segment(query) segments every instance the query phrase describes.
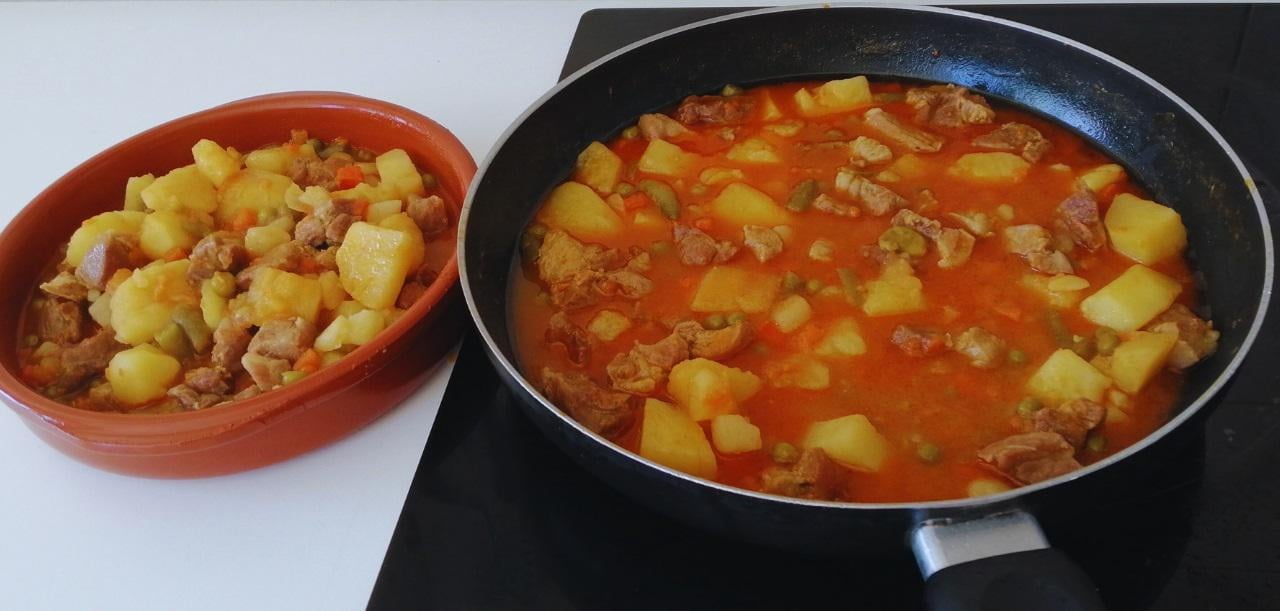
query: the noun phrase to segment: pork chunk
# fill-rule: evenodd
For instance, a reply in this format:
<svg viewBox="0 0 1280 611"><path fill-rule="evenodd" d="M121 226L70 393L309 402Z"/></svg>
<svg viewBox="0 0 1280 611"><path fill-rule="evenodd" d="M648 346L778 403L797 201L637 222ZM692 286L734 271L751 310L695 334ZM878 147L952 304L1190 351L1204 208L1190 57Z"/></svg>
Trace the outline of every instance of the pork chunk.
<svg viewBox="0 0 1280 611"><path fill-rule="evenodd" d="M691 132L684 125L665 114L653 113L641 115L638 121L638 128L641 134L648 140L661 139L671 139Z"/></svg>
<svg viewBox="0 0 1280 611"><path fill-rule="evenodd" d="M49 298L40 301L36 309L36 334L42 340L61 345L73 344L82 340L82 331L84 319L84 313L79 303L57 298Z"/></svg>
<svg viewBox="0 0 1280 611"><path fill-rule="evenodd" d="M1063 252L1051 250L1052 236L1048 230L1038 225L1026 224L1006 227L1003 233L1006 248L1008 252L1022 256L1033 270L1051 274L1066 273L1074 273L1074 268L1070 260Z"/></svg>
<svg viewBox="0 0 1280 611"><path fill-rule="evenodd" d="M994 367L1002 361L1006 348L1005 342L995 335L980 327L975 326L967 329L955 337L952 344L953 349L967 357L972 366L985 369Z"/></svg>
<svg viewBox="0 0 1280 611"><path fill-rule="evenodd" d="M436 195L421 197L411 193L407 198L406 212L410 218L414 220L426 239L430 239L446 232L451 224L451 216L447 205L442 198Z"/></svg>
<svg viewBox="0 0 1280 611"><path fill-rule="evenodd" d="M883 163L891 160L893 156L891 149L877 140L864 136L859 136L850 143L851 161L862 165Z"/></svg>
<svg viewBox="0 0 1280 611"><path fill-rule="evenodd" d="M910 202L888 188L846 171L842 171L837 174L836 187L845 190L851 198L861 203L872 216L882 216L896 210L908 207Z"/></svg>
<svg viewBox="0 0 1280 611"><path fill-rule="evenodd" d="M101 235L85 254L76 271L76 277L89 287L102 290L117 270L130 267L138 255L139 250L137 238L133 236L121 235L108 231Z"/></svg>
<svg viewBox="0 0 1280 611"><path fill-rule="evenodd" d="M653 393L661 383L665 381L668 373L676 364L689 358L689 342L678 332L673 332L668 336L652 344L641 344L637 342L629 352L617 354L605 368L614 389L636 395L648 395Z"/></svg>
<svg viewBox="0 0 1280 611"><path fill-rule="evenodd" d="M241 370L241 358L246 352L252 338L249 331L250 325L231 316L226 316L213 331L213 345L211 353L211 362L213 366L228 374L234 374Z"/></svg>
<svg viewBox="0 0 1280 611"><path fill-rule="evenodd" d="M101 329L97 333L62 351L59 357L59 373L57 378L46 390L51 396L60 396L78 389L86 382L103 372L114 355L126 347L115 340L113 331L109 329Z"/></svg>
<svg viewBox="0 0 1280 611"><path fill-rule="evenodd" d="M826 194L819 194L813 201L811 205L814 209L825 213L837 216L850 217L856 217L860 215L860 211L855 207L841 202Z"/></svg>
<svg viewBox="0 0 1280 611"><path fill-rule="evenodd" d="M196 243L192 250L187 275L194 283L209 278L219 271L236 273L249 261L250 257L240 237L234 233L221 231L209 234Z"/></svg>
<svg viewBox="0 0 1280 611"><path fill-rule="evenodd" d="M762 475L762 488L765 492L778 495L816 500L838 500L843 496L848 474L821 449L804 449L796 463L788 466L774 466L765 470Z"/></svg>
<svg viewBox="0 0 1280 611"><path fill-rule="evenodd" d="M190 410L201 409L226 401L231 389L223 373L213 367L202 367L190 371L185 375L183 383L170 388L167 394L176 400L185 408Z"/></svg>
<svg viewBox="0 0 1280 611"><path fill-rule="evenodd" d="M1057 433L1077 450L1086 442L1087 434L1101 423L1106 414L1106 408L1091 400L1082 398L1065 402L1057 406L1044 408L1035 412L1032 419L1032 425L1035 431Z"/></svg>
<svg viewBox="0 0 1280 611"><path fill-rule="evenodd" d="M1038 162L1052 147L1051 142L1047 139L1035 128L1024 124L1011 122L1002 125L994 130L972 140L972 144L977 147L990 150L1015 152L1028 161L1032 163Z"/></svg>
<svg viewBox="0 0 1280 611"><path fill-rule="evenodd" d="M1026 485L1032 484L1068 473L1081 467L1074 457L1075 449L1063 436L1055 432L1039 431L1014 435L988 445L977 453L979 458L1015 482Z"/></svg>
<svg viewBox="0 0 1280 611"><path fill-rule="evenodd" d="M676 108L675 117L679 122L685 125L738 125L747 119L754 105L754 99L747 96L689 96Z"/></svg>
<svg viewBox="0 0 1280 611"><path fill-rule="evenodd" d="M889 340L905 354L912 357L924 357L943 353L949 346L949 340L945 333L925 328L905 325L899 325L894 330Z"/></svg>
<svg viewBox="0 0 1280 611"><path fill-rule="evenodd" d="M687 321L677 324L674 330L688 342L690 355L695 358L706 358L714 360L727 359L749 345L754 338L753 328L746 321L734 323L718 330L704 329L701 324L694 321Z"/></svg>
<svg viewBox="0 0 1280 611"><path fill-rule="evenodd" d="M739 247L727 241L718 241L700 230L692 227L676 224L673 229L673 235L679 257L682 263L693 266L701 266L729 261L737 252Z"/></svg>
<svg viewBox="0 0 1280 611"><path fill-rule="evenodd" d="M586 365L590 355L591 337L585 330L570 321L567 315L563 312L558 312L550 318L549 323L545 336L545 341L549 344L561 344L565 349L569 360L579 367Z"/></svg>
<svg viewBox="0 0 1280 611"><path fill-rule="evenodd" d="M915 121L922 123L951 128L977 124L989 124L994 120L995 112L981 96L971 93L965 88L950 84L908 89L906 96L907 103L916 109Z"/></svg>
<svg viewBox="0 0 1280 611"><path fill-rule="evenodd" d="M316 330L313 324L301 318L294 318L285 320L273 320L265 322L253 336L247 348L250 353L294 362L312 345L316 336Z"/></svg>
<svg viewBox="0 0 1280 611"><path fill-rule="evenodd" d="M743 229L744 233L744 244L755 256L762 263L771 260L783 251L783 242L781 236L771 228L753 225L745 225Z"/></svg>
<svg viewBox="0 0 1280 611"><path fill-rule="evenodd" d="M1106 244L1107 234L1100 217L1098 203L1093 191L1087 188L1079 188L1056 208L1056 225L1069 235L1074 243L1090 251L1095 251Z"/></svg>
<svg viewBox="0 0 1280 611"><path fill-rule="evenodd" d="M940 259L937 267L944 269L952 269L964 264L970 259L976 240L973 235L962 229L943 228L936 241Z"/></svg>
<svg viewBox="0 0 1280 611"><path fill-rule="evenodd" d="M67 271L62 271L50 280L41 284L39 288L48 295L76 302L83 301L88 298L89 287L72 273Z"/></svg>
<svg viewBox="0 0 1280 611"><path fill-rule="evenodd" d="M1217 349L1220 333L1213 328L1212 322L1199 318L1188 308L1181 304L1175 304L1147 325L1147 330L1156 332L1177 333L1178 339L1170 353L1167 366L1174 371L1182 371L1214 353Z"/></svg>
<svg viewBox="0 0 1280 611"><path fill-rule="evenodd" d="M567 280L579 272L589 270L600 271L617 265L619 254L616 249L607 249L599 245L582 243L561 230L554 229L547 232L541 245L536 263L539 276L545 283L550 284Z"/></svg>
<svg viewBox="0 0 1280 611"><path fill-rule="evenodd" d="M876 130L889 139L913 152L937 152L941 149L944 142L943 138L934 134L906 124L893 115L878 108L873 108L864 113L864 121L870 127Z"/></svg>
<svg viewBox="0 0 1280 611"><path fill-rule="evenodd" d="M274 358L253 353L245 353L240 360L241 365L250 376L258 388L265 391L281 385L283 381L283 374L291 368L291 363L284 359Z"/></svg>
<svg viewBox="0 0 1280 611"><path fill-rule="evenodd" d="M614 437L626 431L633 424L640 399L629 394L606 390L581 373L561 373L545 367L541 373L541 389L547 399L566 412L569 416L589 429L606 437Z"/></svg>
<svg viewBox="0 0 1280 611"><path fill-rule="evenodd" d="M936 220L930 219L908 209L902 209L897 212L891 220L891 225L909 228L931 240L936 240L940 237L943 228L940 222Z"/></svg>
<svg viewBox="0 0 1280 611"><path fill-rule="evenodd" d="M1059 251L1049 251L1047 252L1038 252L1027 255L1026 259L1030 267L1036 271L1048 274L1069 274L1074 273L1074 267L1068 257L1063 253Z"/></svg>

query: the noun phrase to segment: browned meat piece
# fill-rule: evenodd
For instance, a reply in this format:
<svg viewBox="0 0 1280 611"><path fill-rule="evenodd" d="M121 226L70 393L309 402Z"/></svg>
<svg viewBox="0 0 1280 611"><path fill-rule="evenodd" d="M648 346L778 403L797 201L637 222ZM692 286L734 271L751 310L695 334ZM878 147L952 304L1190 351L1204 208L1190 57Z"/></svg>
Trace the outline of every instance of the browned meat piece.
<svg viewBox="0 0 1280 611"><path fill-rule="evenodd" d="M595 289L597 282L603 278L603 272L591 270L582 270L563 280L549 284L548 288L552 303L559 308L570 311L583 308L596 303L601 294Z"/></svg>
<svg viewBox="0 0 1280 611"><path fill-rule="evenodd" d="M694 321L686 321L676 325L673 330L682 336L688 343L691 356L695 358L706 358L714 360L727 359L749 345L754 338L753 328L745 322L738 322L717 330L704 329L700 324Z"/></svg>
<svg viewBox="0 0 1280 611"><path fill-rule="evenodd" d="M451 216L447 205L441 197L434 195L423 197L411 194L407 198L406 212L415 222L421 230L425 238L430 239L446 232L451 224Z"/></svg>
<svg viewBox="0 0 1280 611"><path fill-rule="evenodd" d="M614 388L627 393L639 395L651 395L666 378L667 374L676 364L689 358L689 343L680 333L673 331L669 336L652 344L641 344L637 342L629 352L617 354L605 368Z"/></svg>
<svg viewBox="0 0 1280 611"><path fill-rule="evenodd" d="M682 101L676 110L675 117L679 122L685 125L730 125L742 123L747 118L754 105L754 100L747 96L711 96L691 96Z"/></svg>
<svg viewBox="0 0 1280 611"><path fill-rule="evenodd" d="M780 235L771 228L753 225L745 225L743 229L744 233L744 244L755 256L759 262L766 262L780 254L783 249L783 242Z"/></svg>
<svg viewBox="0 0 1280 611"><path fill-rule="evenodd" d="M943 333L933 330L905 325L899 325L894 330L891 336L891 342L907 355L913 357L925 357L941 353L949 347L949 338Z"/></svg>
<svg viewBox="0 0 1280 611"><path fill-rule="evenodd" d="M413 305L420 297L426 293L427 286L416 280L406 281L397 298L396 307L402 309L407 309Z"/></svg>
<svg viewBox="0 0 1280 611"><path fill-rule="evenodd" d="M292 362L297 360L313 343L316 335L316 330L313 324L301 318L294 318L287 320L273 320L265 322L252 337L247 349L251 353Z"/></svg>
<svg viewBox="0 0 1280 611"><path fill-rule="evenodd" d="M875 139L864 136L859 136L850 143L851 161L862 165L883 163L892 159L892 150Z"/></svg>
<svg viewBox="0 0 1280 611"><path fill-rule="evenodd" d="M837 216L852 217L860 216L860 212L856 207L840 202L834 198L826 194L819 194L810 205L816 210Z"/></svg>
<svg viewBox="0 0 1280 611"><path fill-rule="evenodd" d="M587 270L600 271L617 266L619 255L617 249L607 249L597 244L583 244L565 232L554 228L546 233L541 246L536 263L540 279L549 285L571 279L574 275Z"/></svg>
<svg viewBox="0 0 1280 611"><path fill-rule="evenodd" d="M590 354L591 337L585 330L571 322L565 312L557 312L550 318L548 328L545 333L545 341L549 344L559 344L563 345L571 362L580 367L587 365Z"/></svg>
<svg viewBox="0 0 1280 611"><path fill-rule="evenodd" d="M197 281L212 277L215 272L224 271L234 273L240 270L250 258L241 238L233 232L224 232L220 231L209 234L200 240L192 249L187 275L190 280Z"/></svg>
<svg viewBox="0 0 1280 611"><path fill-rule="evenodd" d="M241 400L251 398L261 394L262 391L255 385L252 384L234 394L231 398L231 400Z"/></svg>
<svg viewBox="0 0 1280 611"><path fill-rule="evenodd" d="M970 359L970 364L976 367L985 369L994 367L1001 362L1006 349L1005 342L998 337L982 328L974 326L964 331L953 339L952 348Z"/></svg>
<svg viewBox="0 0 1280 611"><path fill-rule="evenodd" d="M213 331L213 345L211 353L211 362L213 366L228 374L233 374L239 371L241 367L241 358L245 353L252 338L249 332L250 325L231 316L226 316Z"/></svg>
<svg viewBox="0 0 1280 611"><path fill-rule="evenodd" d="M325 237L326 227L324 222L314 215L310 215L297 222L294 229L294 239L307 245L315 247L323 246L325 243Z"/></svg>
<svg viewBox="0 0 1280 611"><path fill-rule="evenodd" d="M72 344L81 341L84 315L79 303L51 297L37 302L36 313L36 335L42 340L61 345Z"/></svg>
<svg viewBox="0 0 1280 611"><path fill-rule="evenodd" d="M936 240L941 236L943 228L940 222L936 220L930 219L908 209L902 209L897 212L891 220L891 224L895 226L907 227L919 233L923 236L931 240Z"/></svg>
<svg viewBox="0 0 1280 611"><path fill-rule="evenodd" d="M977 239L973 235L962 229L944 228L937 239L936 244L940 256L938 267L944 269L951 269L959 266L967 262L971 256Z"/></svg>
<svg viewBox="0 0 1280 611"><path fill-rule="evenodd" d="M853 199L861 202L872 216L882 216L896 210L909 206L909 202L888 188L870 181L863 177L846 172L841 172L837 177L836 184L838 188L844 188Z"/></svg>
<svg viewBox="0 0 1280 611"><path fill-rule="evenodd" d="M250 286L258 271L264 268L275 268L283 271L294 272L298 271L302 259L314 252L300 241L294 240L276 246L259 257L253 265L239 272L236 276L237 287L246 291Z"/></svg>
<svg viewBox="0 0 1280 611"><path fill-rule="evenodd" d="M914 152L939 152L945 140L939 136L906 124L893 115L878 108L872 108L864 114L865 123L891 140Z"/></svg>
<svg viewBox="0 0 1280 611"><path fill-rule="evenodd" d="M184 383L180 384L169 389L168 395L176 400L187 409L202 409L216 404L225 401L231 389L227 382L225 375L220 371L211 367L203 367L189 371L185 376Z"/></svg>
<svg viewBox="0 0 1280 611"><path fill-rule="evenodd" d="M260 390L269 390L282 384L284 372L290 370L291 364L288 360L274 358L252 353L246 353L241 358L240 362L244 369L250 376Z"/></svg>
<svg viewBox="0 0 1280 611"><path fill-rule="evenodd" d="M1028 263L1033 270L1049 274L1069 274L1074 273L1074 268L1069 258L1063 253L1059 251L1052 251L1050 252L1044 252L1032 253L1026 257Z"/></svg>
<svg viewBox="0 0 1280 611"><path fill-rule="evenodd" d="M617 270L604 273L603 280L597 283L596 291L605 296L619 295L628 299L637 299L652 292L654 288L652 281L640 274L627 270Z"/></svg>
<svg viewBox="0 0 1280 611"><path fill-rule="evenodd" d="M774 466L765 470L762 475L762 490L767 493L798 498L818 500L840 500L843 496L847 478L844 468L831 460L823 450L815 448L804 450L795 464L788 466Z"/></svg>
<svg viewBox="0 0 1280 611"><path fill-rule="evenodd" d="M139 248L136 237L118 235L109 231L101 235L85 254L76 271L76 276L87 286L98 289L104 289L107 282L118 269L131 267L138 257Z"/></svg>
<svg viewBox="0 0 1280 611"><path fill-rule="evenodd" d="M303 219L295 226L294 237L296 241L311 247L336 246L341 244L347 232L356 220L354 201L339 199L320 204L313 209L312 213Z"/></svg>
<svg viewBox="0 0 1280 611"><path fill-rule="evenodd" d="M299 157L295 159L290 169L289 175L296 184L304 188L310 186L319 186L332 191L337 185L335 178L335 174L338 167L335 163L329 163L325 160Z"/></svg>
<svg viewBox="0 0 1280 611"><path fill-rule="evenodd" d="M1066 254L1049 249L1053 238L1047 229L1037 225L1027 224L1008 227L1004 229L1004 237L1006 248L1009 252L1023 257L1034 270L1052 274L1074 272L1074 268Z"/></svg>
<svg viewBox="0 0 1280 611"><path fill-rule="evenodd" d="M1033 432L1014 435L988 445L978 452L978 457L1012 480L1024 485L1032 484L1071 472L1082 466L1074 459L1075 448L1057 432Z"/></svg>
<svg viewBox="0 0 1280 611"><path fill-rule="evenodd" d="M638 247L633 247L630 258L625 265L625 270L637 273L649 272L652 268L652 257L648 251L643 250Z"/></svg>
<svg viewBox="0 0 1280 611"><path fill-rule="evenodd" d="M40 285L42 291L49 295L77 302L87 299L89 288L71 272L62 271L52 279Z"/></svg>
<svg viewBox="0 0 1280 611"><path fill-rule="evenodd" d="M648 140L661 139L671 139L689 133L688 129L674 119L664 114L653 113L641 115L638 121L638 128L641 134Z"/></svg>
<svg viewBox="0 0 1280 611"><path fill-rule="evenodd" d="M542 391L550 401L588 429L606 437L614 437L626 431L634 421L639 399L628 394L606 390L598 385L587 376L579 373L560 373L545 367L542 371Z"/></svg>
<svg viewBox="0 0 1280 611"><path fill-rule="evenodd" d="M726 262L736 254L738 247L727 241L717 241L710 236L698 229L677 224L673 228L674 239L681 262L687 265L699 266Z"/></svg>
<svg viewBox="0 0 1280 611"><path fill-rule="evenodd" d="M1106 416L1106 408L1096 402L1083 398L1065 402L1058 406L1041 409L1035 412L1031 422L1035 431L1057 433L1076 449L1082 447L1089 432L1098 426Z"/></svg>
<svg viewBox="0 0 1280 611"><path fill-rule="evenodd" d="M57 378L46 390L51 396L60 396L76 390L86 382L103 372L114 355L126 347L115 340L113 331L109 329L101 329L97 333L62 351L60 355L59 373Z"/></svg>
<svg viewBox="0 0 1280 611"><path fill-rule="evenodd" d="M1069 235L1074 243L1091 251L1097 250L1106 244L1107 235L1099 214L1098 202L1092 190L1085 188L1079 188L1056 208L1057 219L1055 224Z"/></svg>
<svg viewBox="0 0 1280 611"><path fill-rule="evenodd" d="M1220 333L1214 329L1211 321L1207 321L1198 317L1182 304L1175 304L1147 325L1147 330L1156 332L1177 333L1178 339L1171 352L1167 363L1168 367L1176 371L1184 370L1210 355L1216 351Z"/></svg>
<svg viewBox="0 0 1280 611"><path fill-rule="evenodd" d="M907 89L906 102L916 109L915 121L943 127L957 127L974 124L989 124L994 120L995 112L981 96L971 93L965 88L949 84Z"/></svg>
<svg viewBox="0 0 1280 611"><path fill-rule="evenodd" d="M1052 148L1052 144L1036 129L1028 125L1017 123L1007 123L986 134L979 136L972 140L972 144L977 147L992 150L1016 152L1026 160L1033 163L1037 162Z"/></svg>

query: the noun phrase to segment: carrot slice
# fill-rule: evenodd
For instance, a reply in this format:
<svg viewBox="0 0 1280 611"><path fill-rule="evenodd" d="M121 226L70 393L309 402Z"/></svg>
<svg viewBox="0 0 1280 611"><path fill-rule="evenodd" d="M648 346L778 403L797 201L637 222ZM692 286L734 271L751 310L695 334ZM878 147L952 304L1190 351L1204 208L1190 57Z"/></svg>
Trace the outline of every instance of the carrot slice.
<svg viewBox="0 0 1280 611"><path fill-rule="evenodd" d="M257 225L258 215L256 211L250 208L241 208L233 218L231 225L232 230L239 232L244 232Z"/></svg>
<svg viewBox="0 0 1280 611"><path fill-rule="evenodd" d="M358 165L349 165L338 168L335 174L335 178L339 189L350 189L364 181L364 173Z"/></svg>
<svg viewBox="0 0 1280 611"><path fill-rule="evenodd" d="M318 352L313 349L307 349L296 361L293 366L294 370L310 374L320 369L322 362L322 358Z"/></svg>
<svg viewBox="0 0 1280 611"><path fill-rule="evenodd" d="M623 199L624 208L628 210L635 210L650 207L652 203L648 195L642 192L636 192Z"/></svg>

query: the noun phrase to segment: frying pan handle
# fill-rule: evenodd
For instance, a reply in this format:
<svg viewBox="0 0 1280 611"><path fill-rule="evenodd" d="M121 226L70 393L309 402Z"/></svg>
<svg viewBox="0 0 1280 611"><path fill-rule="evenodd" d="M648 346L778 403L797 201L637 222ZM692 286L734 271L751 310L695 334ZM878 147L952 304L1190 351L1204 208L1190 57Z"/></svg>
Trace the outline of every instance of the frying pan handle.
<svg viewBox="0 0 1280 611"><path fill-rule="evenodd" d="M930 611L1020 611L1031 609L1074 611L1100 611L1105 609L1096 587L1085 573L1063 553L1050 547L1034 518L1021 510L959 522L932 522L921 525L913 534L913 547L921 570L926 580L925 597Z"/></svg>

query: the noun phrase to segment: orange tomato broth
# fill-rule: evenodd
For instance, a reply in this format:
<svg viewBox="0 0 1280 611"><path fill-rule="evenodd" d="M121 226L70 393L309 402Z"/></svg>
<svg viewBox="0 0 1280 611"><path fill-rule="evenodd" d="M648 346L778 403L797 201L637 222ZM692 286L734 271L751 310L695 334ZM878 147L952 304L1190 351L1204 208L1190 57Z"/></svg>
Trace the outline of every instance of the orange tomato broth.
<svg viewBox="0 0 1280 611"><path fill-rule="evenodd" d="M809 297L814 317L792 334L768 333L769 312L747 315L758 334L755 344L722 362L758 374L765 382L760 392L740 405L740 412L762 430L764 449L739 455L717 454L719 483L759 490L761 471L772 464L768 448L782 440L797 445L812 422L863 413L893 448L879 472L851 471L845 499L860 502L902 502L962 498L973 479L1001 477L976 460L979 448L1021 430L1015 406L1025 396L1024 383L1057 347L1044 318L1050 308L1043 296L1021 285L1022 276L1035 273L1017 256L1006 252L999 233L1003 226L1030 223L1052 228L1055 208L1072 193L1077 174L1112 160L1066 129L1030 113L993 103L998 115L992 125L928 129L947 138L941 152L916 154L929 168L924 177L885 184L910 201L920 188L929 188L939 203L924 213L952 227L947 212L986 212L995 222L995 235L978 239L970 261L952 270L939 269L932 245L916 267L928 308L921 312L871 318L842 298ZM680 224L700 223L713 238L741 243L742 227L693 210L712 201L724 184L695 195L691 190L705 167L739 168L747 175L744 181L784 204L793 185L809 177L819 180L827 193L838 168L848 164L847 148L799 150L793 143L871 137L893 148L895 160L908 151L860 122L863 109L815 118L803 118L791 102L795 90L820 83L787 83L751 89L741 95L772 98L787 120L805 122L799 134L785 138L764 130L759 101L734 141L757 135L775 145L784 162L777 165L742 164L726 160L723 153L734 143L718 137L721 126L692 126L694 133L671 141L704 157L679 180L637 171L636 163L648 142L642 137L616 137L607 145L625 161L621 179L634 184L649 177L671 185L681 201ZM793 234L778 257L760 264L745 247L729 264L780 276L788 270L838 287L837 267L851 267L864 281L879 276L880 264L858 253L890 226L891 215L843 218L811 209L793 215ZM619 352L664 338L670 331L656 321L669 317L702 320L707 316L688 309L707 267L684 266L674 250L655 256L649 276L656 289L633 304L619 297L568 314L582 328L603 308L644 317L612 342L597 341L583 371L607 387L606 364ZM969 144L974 137L1010 120L1032 125L1054 145L1018 184L981 186L947 176L945 169L962 154L981 150ZM807 351L838 317L855 317L868 349L864 355L824 361L831 370L831 387L818 391L771 387L763 372L767 361ZM1028 355L1025 365L1004 364L989 370L975 368L955 351L922 359L907 356L889 342L893 328L906 323L956 333L976 324ZM517 262L509 296L512 334L524 372L577 370L561 346L547 344L543 337L553 310L535 276L521 273ZM1125 448L1165 423L1179 395L1182 376L1163 370L1125 405L1126 420L1106 422L1097 430L1108 439L1104 451L1081 449L1076 458L1087 465ZM1071 254L1079 275L1091 282L1085 296L1113 279L1135 263L1106 246L1093 254L1078 248ZM626 231L604 245L623 250L672 240L670 221L658 232L629 225L635 210L625 210ZM1182 283L1179 301L1194 308L1196 292L1191 272L1183 257L1174 257L1150 267ZM1071 308L1059 311L1067 327L1076 335L1092 336L1096 327ZM834 262L811 261L807 246L820 237L836 243ZM1128 178L1098 194L1103 215L1114 193L1146 194ZM916 445L925 440L941 449L941 459L931 464L917 458ZM903 101L876 104L909 123L914 111ZM614 441L636 452L642 422ZM905 90L900 83L872 83L873 93L896 93ZM995 211L1002 203L1014 206L1014 219L1003 223ZM655 396L675 404L663 388ZM836 139L824 134L834 128L844 133ZM1054 164L1067 164L1072 171L1052 170Z"/></svg>

